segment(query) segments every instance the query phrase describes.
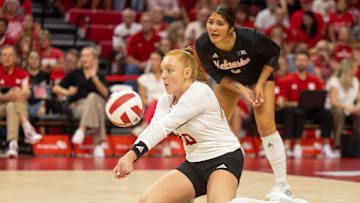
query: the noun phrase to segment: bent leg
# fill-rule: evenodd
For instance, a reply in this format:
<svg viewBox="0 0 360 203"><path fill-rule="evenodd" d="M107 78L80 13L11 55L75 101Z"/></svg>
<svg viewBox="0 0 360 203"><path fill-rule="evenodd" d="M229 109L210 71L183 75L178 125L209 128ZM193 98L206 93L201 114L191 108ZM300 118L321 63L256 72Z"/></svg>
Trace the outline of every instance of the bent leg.
<svg viewBox="0 0 360 203"><path fill-rule="evenodd" d="M166 174L157 181L147 189L141 197L138 203L170 203L187 202L195 198L195 191L193 186L191 182L184 174L177 170L173 170Z"/></svg>
<svg viewBox="0 0 360 203"><path fill-rule="evenodd" d="M221 106L224 110L225 114L229 121L230 116L238 101L240 96L239 94L233 91L218 84L216 84L214 88L214 92Z"/></svg>
<svg viewBox="0 0 360 203"><path fill-rule="evenodd" d="M207 202L210 203L227 203L233 199L236 195L236 193L238 185L238 181L236 177L231 173L229 171L223 170L215 170L210 176L207 187Z"/></svg>

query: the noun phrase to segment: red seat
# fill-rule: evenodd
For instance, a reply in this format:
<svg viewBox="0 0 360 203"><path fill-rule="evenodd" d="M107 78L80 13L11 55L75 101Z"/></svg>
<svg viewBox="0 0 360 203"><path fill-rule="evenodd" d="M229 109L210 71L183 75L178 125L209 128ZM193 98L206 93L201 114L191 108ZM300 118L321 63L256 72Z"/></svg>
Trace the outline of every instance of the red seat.
<svg viewBox="0 0 360 203"><path fill-rule="evenodd" d="M66 15L66 20L71 24L75 24L76 20L79 15L84 15L89 17L90 19L91 24L103 24L107 25L112 24L116 25L121 23L122 21L122 14L120 11L106 10L85 9L76 9L74 8L69 10L69 11ZM136 18L137 23L140 20L141 12L138 12Z"/></svg>
<svg viewBox="0 0 360 203"><path fill-rule="evenodd" d="M86 40L96 41L100 41L104 40L111 41L112 39L113 33L115 26L116 25L106 25L96 24L92 24L90 27L90 35L88 39ZM86 36L87 32L87 26L85 26L81 29L83 29L83 38Z"/></svg>
<svg viewBox="0 0 360 203"><path fill-rule="evenodd" d="M112 45L112 41L100 41L99 45L100 47L100 57L104 59L108 59L109 58L111 53L113 50Z"/></svg>

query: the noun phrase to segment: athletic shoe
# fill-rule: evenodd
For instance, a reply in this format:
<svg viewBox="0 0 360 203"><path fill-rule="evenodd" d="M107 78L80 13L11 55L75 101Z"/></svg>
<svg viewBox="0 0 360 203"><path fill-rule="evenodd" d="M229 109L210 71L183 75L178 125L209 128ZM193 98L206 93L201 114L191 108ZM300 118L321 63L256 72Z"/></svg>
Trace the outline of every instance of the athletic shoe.
<svg viewBox="0 0 360 203"><path fill-rule="evenodd" d="M302 152L302 148L300 144L295 144L294 147L293 151L294 157L295 158L302 158L303 153Z"/></svg>
<svg viewBox="0 0 360 203"><path fill-rule="evenodd" d="M105 145L104 147L105 143L101 143L101 144L96 145L94 149L93 156L96 158L101 158L105 157L105 153L104 151Z"/></svg>
<svg viewBox="0 0 360 203"><path fill-rule="evenodd" d="M270 200L278 196L282 197L285 196L290 198L292 197L292 193L290 189L290 186L286 184L278 184L273 187L271 192L267 194L265 198L268 200Z"/></svg>
<svg viewBox="0 0 360 203"><path fill-rule="evenodd" d="M72 142L73 144L77 144L79 145L83 144L85 137L85 132L79 128L79 130L78 128L72 138Z"/></svg>
<svg viewBox="0 0 360 203"><path fill-rule="evenodd" d="M290 149L286 149L285 153L286 151L286 157L289 158L293 157L294 155L294 154Z"/></svg>
<svg viewBox="0 0 360 203"><path fill-rule="evenodd" d="M332 159L337 157L336 156L332 150L329 144L325 144L322 150L322 155L325 157L323 158L328 158Z"/></svg>
<svg viewBox="0 0 360 203"><path fill-rule="evenodd" d="M280 203L308 203L308 201L301 199L294 199L286 195L277 195L279 196L275 196L269 200L269 202Z"/></svg>
<svg viewBox="0 0 360 203"><path fill-rule="evenodd" d="M37 133L33 131L32 131L28 133L26 133L25 138L25 142L29 144L33 144L37 143L41 141L43 137L42 135Z"/></svg>
<svg viewBox="0 0 360 203"><path fill-rule="evenodd" d="M12 140L11 142L10 140L9 147L9 148L7 152L7 157L10 158L16 158L18 155L18 145L16 140Z"/></svg>

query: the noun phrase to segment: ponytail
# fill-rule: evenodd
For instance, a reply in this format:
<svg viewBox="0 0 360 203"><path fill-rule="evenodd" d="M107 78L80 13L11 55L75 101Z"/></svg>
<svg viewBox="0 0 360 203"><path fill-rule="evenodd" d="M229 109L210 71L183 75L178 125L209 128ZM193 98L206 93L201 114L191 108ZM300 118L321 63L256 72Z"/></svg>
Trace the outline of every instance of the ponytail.
<svg viewBox="0 0 360 203"><path fill-rule="evenodd" d="M207 76L202 69L200 65L198 59L197 61L197 57L196 53L192 47L186 47L184 51L190 54L193 59L194 63L193 78L194 80L205 83L206 84L210 87L212 88L211 82L210 81Z"/></svg>

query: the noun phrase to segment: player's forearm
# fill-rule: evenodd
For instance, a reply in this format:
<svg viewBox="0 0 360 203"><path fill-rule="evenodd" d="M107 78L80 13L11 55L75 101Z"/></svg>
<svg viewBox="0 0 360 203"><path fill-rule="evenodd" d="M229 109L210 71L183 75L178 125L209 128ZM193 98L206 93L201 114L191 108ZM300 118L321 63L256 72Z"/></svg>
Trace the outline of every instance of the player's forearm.
<svg viewBox="0 0 360 203"><path fill-rule="evenodd" d="M265 83L272 73L273 72L273 68L271 66L265 65L264 66L260 75L258 79L257 84L262 85Z"/></svg>
<svg viewBox="0 0 360 203"><path fill-rule="evenodd" d="M227 76L226 76L221 80L220 85L231 90L240 94L243 94L244 90L246 87L240 83Z"/></svg>

